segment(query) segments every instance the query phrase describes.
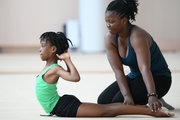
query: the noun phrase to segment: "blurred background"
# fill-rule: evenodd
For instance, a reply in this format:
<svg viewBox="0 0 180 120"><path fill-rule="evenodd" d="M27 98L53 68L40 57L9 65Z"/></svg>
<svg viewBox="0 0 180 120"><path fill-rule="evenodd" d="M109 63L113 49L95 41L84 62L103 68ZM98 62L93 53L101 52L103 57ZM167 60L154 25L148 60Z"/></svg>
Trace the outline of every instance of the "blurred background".
<svg viewBox="0 0 180 120"><path fill-rule="evenodd" d="M60 79L58 85L58 92L60 95L65 94L72 94L77 96L81 101L88 102L96 102L99 95L108 85L115 81L115 76L107 60L103 42L104 40L104 36L107 31L104 18L105 9L112 0L0 0L0 97L0 120L44 120L44 117L39 117L39 114L44 112L37 101L34 90L35 86L35 79L46 63L39 58L39 49L40 47L39 38L42 33L49 31L53 31L55 32L60 31L64 32L74 45L70 50L72 60L81 75L81 81L77 83L68 82ZM143 28L150 33L158 44L172 72L173 79L172 86L169 92L165 97L165 100L170 104L175 107L176 119L180 119L180 97L179 93L180 91L179 87L180 81L179 82L180 74L180 29L180 0L139 0L139 10L136 19L133 23ZM125 72L129 73L129 68L125 67ZM65 66L62 61L60 64ZM134 117L127 117L130 118L134 119Z"/></svg>
<svg viewBox="0 0 180 120"><path fill-rule="evenodd" d="M104 12L107 6L112 0L0 0L0 17L1 15L0 24L0 53L25 52L33 52L38 51L39 47L39 37L43 32L50 31L61 31L65 32L68 37L73 41L74 46L72 47L79 52L87 53L104 52L104 47L103 40L106 29L104 17ZM180 36L179 32L180 24L179 22L180 18L180 0L139 0L139 11L136 17L136 21L132 24L136 24L141 27L148 31L159 45L162 51L180 51Z"/></svg>

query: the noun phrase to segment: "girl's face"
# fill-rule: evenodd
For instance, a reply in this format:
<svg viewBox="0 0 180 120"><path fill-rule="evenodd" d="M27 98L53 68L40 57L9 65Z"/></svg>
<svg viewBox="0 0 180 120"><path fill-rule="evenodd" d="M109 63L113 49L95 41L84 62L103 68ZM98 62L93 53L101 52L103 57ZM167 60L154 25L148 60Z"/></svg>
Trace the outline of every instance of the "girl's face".
<svg viewBox="0 0 180 120"><path fill-rule="evenodd" d="M45 40L41 40L40 42L41 46L39 50L41 59L44 61L47 60L52 57L53 53L54 53L53 50L53 48L56 46L52 46L49 41Z"/></svg>
<svg viewBox="0 0 180 120"><path fill-rule="evenodd" d="M122 27L123 23L122 25L122 20L119 15L118 16L115 12L111 11L106 11L105 16L106 26L111 34L116 34L122 31Z"/></svg>

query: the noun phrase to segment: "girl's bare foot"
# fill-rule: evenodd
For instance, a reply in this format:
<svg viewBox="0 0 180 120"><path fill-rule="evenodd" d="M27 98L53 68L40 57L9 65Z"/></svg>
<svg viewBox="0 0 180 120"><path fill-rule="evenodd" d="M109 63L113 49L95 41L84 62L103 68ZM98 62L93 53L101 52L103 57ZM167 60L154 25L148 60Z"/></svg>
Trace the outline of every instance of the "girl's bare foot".
<svg viewBox="0 0 180 120"><path fill-rule="evenodd" d="M155 117L173 117L175 114L174 113L169 111L169 110L164 107L161 107L161 109L155 113Z"/></svg>

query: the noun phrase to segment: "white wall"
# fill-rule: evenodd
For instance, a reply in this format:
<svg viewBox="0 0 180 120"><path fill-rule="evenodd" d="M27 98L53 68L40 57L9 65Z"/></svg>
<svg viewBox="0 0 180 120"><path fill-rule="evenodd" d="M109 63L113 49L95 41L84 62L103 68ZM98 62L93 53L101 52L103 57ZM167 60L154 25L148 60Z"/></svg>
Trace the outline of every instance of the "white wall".
<svg viewBox="0 0 180 120"><path fill-rule="evenodd" d="M39 37L43 32L48 31L61 31L63 30L63 26L68 19L78 19L78 0L1 0L0 3L0 14L1 18L0 23L0 45L19 45L17 46L25 45L39 45Z"/></svg>
<svg viewBox="0 0 180 120"><path fill-rule="evenodd" d="M137 24L141 26L151 33L155 38L161 40L161 39L168 40L180 40L180 32L179 27L180 29L180 0L139 0L140 5L139 6L139 13L137 16L137 22L134 22Z"/></svg>
<svg viewBox="0 0 180 120"><path fill-rule="evenodd" d="M0 46L39 46L39 37L43 32L48 31L62 31L64 23L69 19L79 19L79 0L0 0ZM177 45L180 44L180 35L179 31L180 25L180 0L139 0L140 3L139 8L139 13L136 20L134 23L145 29L152 34L156 41L159 41L159 43L163 43L160 46L164 45L164 40L167 44L165 47L167 47L168 43L172 43L173 40L175 42L169 47L180 50L180 46ZM104 0L107 6L111 0ZM90 24L92 23L87 23ZM107 28L102 28L105 29Z"/></svg>

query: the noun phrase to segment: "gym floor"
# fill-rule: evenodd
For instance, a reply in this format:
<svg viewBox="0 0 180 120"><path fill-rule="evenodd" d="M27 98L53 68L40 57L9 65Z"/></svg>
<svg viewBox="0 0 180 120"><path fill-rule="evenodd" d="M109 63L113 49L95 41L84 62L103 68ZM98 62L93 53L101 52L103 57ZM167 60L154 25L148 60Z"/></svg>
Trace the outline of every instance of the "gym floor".
<svg viewBox="0 0 180 120"><path fill-rule="evenodd" d="M37 100L35 94L35 79L39 72L41 71L45 64L40 58L38 53L1 53L0 56L0 120L36 120L69 119L67 120L76 119L92 119L96 120L101 119L108 119L110 120L115 119L119 119L123 120L127 119L130 120L141 119L145 120L154 118L155 119L160 119L162 120L167 118L155 118L150 116L140 115L120 115L116 117L100 118L70 118L48 117L41 117L40 114L44 114L44 112ZM61 79L59 79L58 86L58 91L60 95L67 94L72 94L76 96L83 102L96 102L98 96L103 90L106 87L115 80L114 75L108 62L105 53L84 54L82 53L70 51L71 58L73 62L77 68L81 76L81 81L77 83L68 82ZM173 80L171 89L168 93L164 98L168 103L175 107L175 110L172 110L176 115L170 119L180 120L180 91L179 87L180 83L179 77L180 79L180 52L164 52L164 56L168 63L172 73ZM128 73L129 69L125 67L125 72ZM58 63L64 66L63 61Z"/></svg>

